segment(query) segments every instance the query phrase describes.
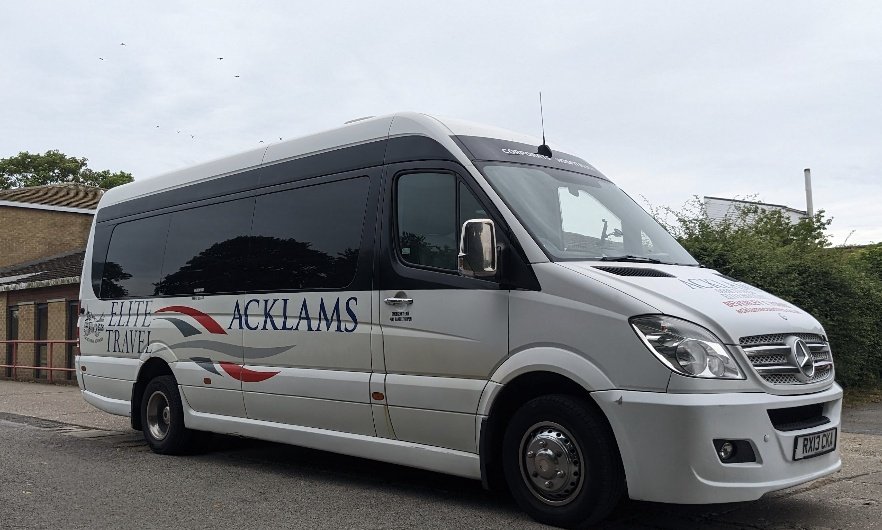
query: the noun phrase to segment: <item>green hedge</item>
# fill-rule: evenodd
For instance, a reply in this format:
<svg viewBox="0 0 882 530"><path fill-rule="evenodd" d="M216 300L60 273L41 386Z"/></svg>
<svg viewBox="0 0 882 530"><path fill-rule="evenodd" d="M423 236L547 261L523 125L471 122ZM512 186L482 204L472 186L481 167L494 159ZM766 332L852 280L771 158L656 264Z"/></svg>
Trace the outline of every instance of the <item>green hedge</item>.
<svg viewBox="0 0 882 530"><path fill-rule="evenodd" d="M793 224L778 211L763 211L753 207L742 207L736 215L721 221L709 221L700 199L696 198L681 210L664 209L653 212L690 253L702 264L774 294L809 312L821 322L827 332L837 369L837 379L843 386L862 387L879 385L882 375L882 244L853 248L831 247L826 234L830 222L821 211L812 218Z"/></svg>

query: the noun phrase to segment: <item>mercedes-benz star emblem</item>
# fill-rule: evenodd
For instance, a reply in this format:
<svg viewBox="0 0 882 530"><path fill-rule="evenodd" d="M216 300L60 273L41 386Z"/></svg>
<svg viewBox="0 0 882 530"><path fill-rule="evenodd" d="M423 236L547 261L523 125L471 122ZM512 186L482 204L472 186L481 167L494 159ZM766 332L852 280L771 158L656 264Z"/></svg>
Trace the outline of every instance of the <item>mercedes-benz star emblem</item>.
<svg viewBox="0 0 882 530"><path fill-rule="evenodd" d="M808 382L814 375L815 371L814 358L808 346L804 340L794 336L790 336L786 341L790 348L790 354L791 360L800 371L797 378L804 382Z"/></svg>

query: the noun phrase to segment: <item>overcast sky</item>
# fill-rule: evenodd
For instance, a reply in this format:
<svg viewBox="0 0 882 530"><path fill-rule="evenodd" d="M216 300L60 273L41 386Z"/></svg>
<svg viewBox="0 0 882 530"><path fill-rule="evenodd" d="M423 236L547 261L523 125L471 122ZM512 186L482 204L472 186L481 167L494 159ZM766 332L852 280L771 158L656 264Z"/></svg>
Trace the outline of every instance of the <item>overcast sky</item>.
<svg viewBox="0 0 882 530"><path fill-rule="evenodd" d="M882 241L882 2L744 2L681 1L677 2L376 2L206 1L137 3L117 1L3 2L0 12L0 157L57 149L69 155L88 157L90 168L130 171L139 179L278 141L330 128L357 117L412 110L476 121L538 135L537 92L543 90L547 139L590 161L629 193L659 206L679 207L691 196L751 197L804 210L803 167L813 169L815 206L832 215L834 242L862 243Z"/></svg>

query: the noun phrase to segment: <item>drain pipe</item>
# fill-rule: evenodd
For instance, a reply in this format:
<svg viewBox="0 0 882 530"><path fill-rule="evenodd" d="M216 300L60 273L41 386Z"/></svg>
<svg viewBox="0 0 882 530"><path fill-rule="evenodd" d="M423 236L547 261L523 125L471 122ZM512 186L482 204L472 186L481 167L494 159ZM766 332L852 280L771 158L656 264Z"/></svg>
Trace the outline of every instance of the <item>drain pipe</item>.
<svg viewBox="0 0 882 530"><path fill-rule="evenodd" d="M812 218L814 213L813 206L812 188L811 179L811 172L810 168L806 168L804 171L805 186L806 202L806 207L807 217Z"/></svg>

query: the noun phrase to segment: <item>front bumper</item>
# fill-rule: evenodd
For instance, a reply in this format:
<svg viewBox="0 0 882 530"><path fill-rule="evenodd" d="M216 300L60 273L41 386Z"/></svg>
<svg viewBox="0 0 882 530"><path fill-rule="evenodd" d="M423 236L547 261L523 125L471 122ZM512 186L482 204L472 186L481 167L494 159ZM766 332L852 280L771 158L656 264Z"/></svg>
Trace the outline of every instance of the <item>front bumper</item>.
<svg viewBox="0 0 882 530"><path fill-rule="evenodd" d="M798 461L793 460L794 438L800 435L840 427L842 390L835 382L832 387L822 392L807 395L781 396L759 393L679 394L612 390L591 393L609 420L618 442L626 474L629 496L636 500L689 504L719 503L756 500L766 493L813 480L837 471L841 466L838 444L834 452ZM831 422L814 428L782 432L774 429L767 410L823 403L823 413ZM713 444L714 439L750 440L756 454L756 462L723 464L719 459Z"/></svg>

